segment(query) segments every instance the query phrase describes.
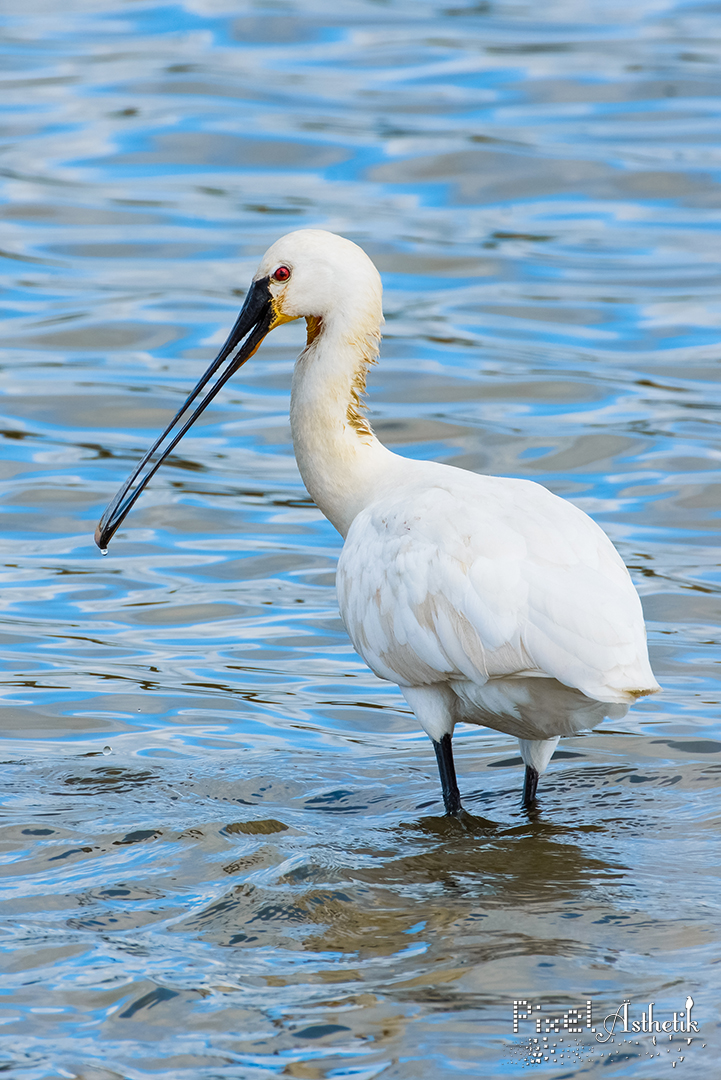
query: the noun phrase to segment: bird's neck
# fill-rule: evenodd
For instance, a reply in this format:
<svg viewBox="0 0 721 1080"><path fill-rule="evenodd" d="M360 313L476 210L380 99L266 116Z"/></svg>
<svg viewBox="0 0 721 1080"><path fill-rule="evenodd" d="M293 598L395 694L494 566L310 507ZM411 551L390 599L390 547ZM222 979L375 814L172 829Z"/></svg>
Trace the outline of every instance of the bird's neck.
<svg viewBox="0 0 721 1080"><path fill-rule="evenodd" d="M303 481L316 504L344 537L354 518L377 494L396 456L384 447L375 436L364 414L362 401L367 367L376 360L380 335L377 324L368 331L347 325L340 319L331 322L308 318L308 343L296 362L293 376L290 417L295 454Z"/></svg>

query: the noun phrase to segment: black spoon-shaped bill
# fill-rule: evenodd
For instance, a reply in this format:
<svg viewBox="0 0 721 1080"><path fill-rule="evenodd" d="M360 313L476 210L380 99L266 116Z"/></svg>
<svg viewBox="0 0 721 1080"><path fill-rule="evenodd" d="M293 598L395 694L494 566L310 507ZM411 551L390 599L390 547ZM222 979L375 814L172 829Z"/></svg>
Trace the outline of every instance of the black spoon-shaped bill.
<svg viewBox="0 0 721 1080"><path fill-rule="evenodd" d="M269 278L265 277L252 283L241 311L223 347L190 394L181 408L143 458L109 504L96 529L95 542L100 549L104 550L149 481L165 459L228 380L255 352L269 331L283 319L277 317L269 287ZM190 412L190 408L226 361L226 367Z"/></svg>

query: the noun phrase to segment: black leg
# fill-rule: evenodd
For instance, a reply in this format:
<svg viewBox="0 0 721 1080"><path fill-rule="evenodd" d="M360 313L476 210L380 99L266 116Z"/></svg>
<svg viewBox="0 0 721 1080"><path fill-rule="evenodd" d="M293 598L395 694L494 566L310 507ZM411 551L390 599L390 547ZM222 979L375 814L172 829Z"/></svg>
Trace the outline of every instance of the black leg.
<svg viewBox="0 0 721 1080"><path fill-rule="evenodd" d="M432 740L437 760L441 783L444 803L447 815L458 816L462 810L460 794L457 784L452 749L451 734L444 734L440 741Z"/></svg>
<svg viewBox="0 0 721 1080"><path fill-rule="evenodd" d="M525 771L525 775L522 802L522 807L527 808L532 807L536 800L536 793L539 777L538 771L532 765L527 765Z"/></svg>

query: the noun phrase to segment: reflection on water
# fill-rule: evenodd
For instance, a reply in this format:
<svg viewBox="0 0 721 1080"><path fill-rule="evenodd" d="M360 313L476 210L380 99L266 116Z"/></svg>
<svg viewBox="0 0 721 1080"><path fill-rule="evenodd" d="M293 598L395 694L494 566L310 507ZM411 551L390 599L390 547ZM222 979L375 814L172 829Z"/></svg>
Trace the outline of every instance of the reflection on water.
<svg viewBox="0 0 721 1080"><path fill-rule="evenodd" d="M477 4L363 0L158 4L71 1L61 12L42 1L3 8L0 69L2 388L2 799L3 1067L10 1076L392 1078L515 1075L522 1067L511 1025L512 1000L525 997L552 1010L592 999L596 1016L628 1000L670 1014L691 994L704 1039L686 1048L678 1076L708 1076L717 1057L717 787L721 775L718 678L719 306L718 37L714 4ZM653 664L665 693L562 743L543 781L539 816L528 821L518 808L521 765L514 739L481 728L460 728L454 742L466 817L443 820L434 756L395 688L378 682L354 654L338 618L333 582L340 540L302 491L286 421L291 369L303 328L281 328L194 428L146 493L104 560L91 542L99 512L225 339L259 255L282 233L308 225L338 230L363 245L384 275L386 322L382 361L369 380L371 412L378 435L401 453L543 482L593 515L615 540L644 598ZM543 1075L666 1076L643 1040Z"/></svg>

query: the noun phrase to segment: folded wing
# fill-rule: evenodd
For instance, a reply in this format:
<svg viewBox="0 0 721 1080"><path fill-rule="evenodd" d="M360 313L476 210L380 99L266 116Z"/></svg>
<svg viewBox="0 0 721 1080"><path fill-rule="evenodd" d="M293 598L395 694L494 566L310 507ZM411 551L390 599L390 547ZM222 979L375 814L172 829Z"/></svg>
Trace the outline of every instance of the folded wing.
<svg viewBox="0 0 721 1080"><path fill-rule="evenodd" d="M480 685L495 677L546 675L601 701L627 702L658 688L649 665L641 604L623 561L603 531L582 511L532 482L479 476L439 465L436 486L410 484L397 494L386 495L360 513L351 526L338 567L338 594L341 613L356 650L379 676L409 687L465 679Z"/></svg>

